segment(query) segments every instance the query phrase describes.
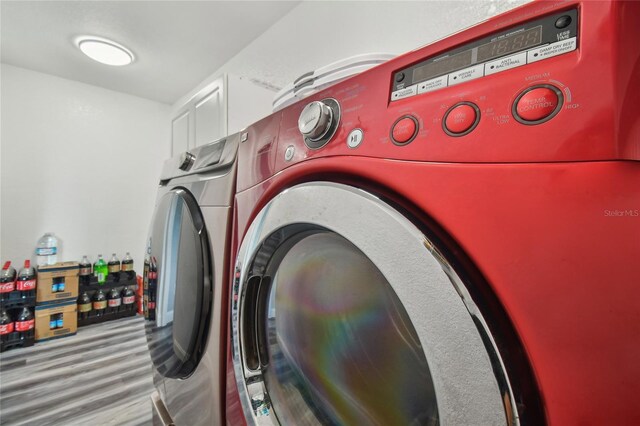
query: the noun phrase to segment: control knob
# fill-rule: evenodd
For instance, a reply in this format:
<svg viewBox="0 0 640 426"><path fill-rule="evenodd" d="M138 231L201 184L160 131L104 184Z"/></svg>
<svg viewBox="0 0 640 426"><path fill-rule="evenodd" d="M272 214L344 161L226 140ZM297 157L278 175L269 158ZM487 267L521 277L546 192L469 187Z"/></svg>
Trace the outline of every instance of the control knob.
<svg viewBox="0 0 640 426"><path fill-rule="evenodd" d="M340 122L341 113L339 104L334 98L327 98L320 101L313 101L306 105L300 114L298 121L298 127L303 137L305 144L312 149L319 149L329 142L336 132Z"/></svg>
<svg viewBox="0 0 640 426"><path fill-rule="evenodd" d="M195 159L194 155L188 152L184 152L181 157L179 168L180 169L184 171L188 171L193 165Z"/></svg>
<svg viewBox="0 0 640 426"><path fill-rule="evenodd" d="M314 141L321 139L328 131L331 126L333 119L333 113L330 107L321 101L315 101L306 105L299 116L298 125L300 131L304 137Z"/></svg>

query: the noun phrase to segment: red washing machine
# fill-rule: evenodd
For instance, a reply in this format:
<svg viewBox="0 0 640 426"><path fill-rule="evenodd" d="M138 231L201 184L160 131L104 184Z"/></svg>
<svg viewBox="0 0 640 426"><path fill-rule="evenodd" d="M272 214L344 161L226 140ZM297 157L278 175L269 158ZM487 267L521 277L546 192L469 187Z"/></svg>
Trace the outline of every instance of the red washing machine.
<svg viewBox="0 0 640 426"><path fill-rule="evenodd" d="M640 424L640 362L640 86L640 2L533 2L377 67L297 103L253 125L240 145L232 249L235 259L231 294L226 410L227 424L294 425L438 425L565 425Z"/></svg>

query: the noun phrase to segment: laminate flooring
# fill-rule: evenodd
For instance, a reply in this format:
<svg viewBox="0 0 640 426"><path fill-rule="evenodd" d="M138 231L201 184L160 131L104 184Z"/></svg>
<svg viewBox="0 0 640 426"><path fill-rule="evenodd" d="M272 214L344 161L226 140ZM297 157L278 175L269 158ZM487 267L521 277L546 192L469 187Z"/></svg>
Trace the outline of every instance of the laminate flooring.
<svg viewBox="0 0 640 426"><path fill-rule="evenodd" d="M151 408L150 395L154 390L152 378L152 364L147 349L143 317L137 316L80 328L75 336L38 343L31 347L11 350L0 354L0 426L17 425L117 425L130 426L151 424Z"/></svg>

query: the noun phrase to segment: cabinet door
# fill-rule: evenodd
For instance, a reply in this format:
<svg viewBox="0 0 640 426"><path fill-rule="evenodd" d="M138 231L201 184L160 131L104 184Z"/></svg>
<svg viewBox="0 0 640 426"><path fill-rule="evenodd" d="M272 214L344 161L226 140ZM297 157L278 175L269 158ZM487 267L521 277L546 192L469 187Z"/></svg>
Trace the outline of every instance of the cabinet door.
<svg viewBox="0 0 640 426"><path fill-rule="evenodd" d="M226 76L222 76L198 89L194 89L193 94L185 95L185 100L178 103L178 107L173 110L171 155L176 155L194 148L217 140L227 135L227 119Z"/></svg>
<svg viewBox="0 0 640 426"><path fill-rule="evenodd" d="M189 144L189 127L190 113L188 110L172 120L172 156L188 150Z"/></svg>
<svg viewBox="0 0 640 426"><path fill-rule="evenodd" d="M195 146L200 146L214 141L226 135L226 106L223 91L223 80L221 79L216 82L205 89L195 104Z"/></svg>

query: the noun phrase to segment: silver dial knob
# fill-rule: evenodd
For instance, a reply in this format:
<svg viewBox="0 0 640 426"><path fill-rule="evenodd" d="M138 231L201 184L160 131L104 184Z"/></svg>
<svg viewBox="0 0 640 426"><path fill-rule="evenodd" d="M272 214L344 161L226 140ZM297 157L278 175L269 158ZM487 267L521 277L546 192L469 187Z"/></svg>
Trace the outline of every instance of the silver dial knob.
<svg viewBox="0 0 640 426"><path fill-rule="evenodd" d="M182 154L180 163L179 168L180 169L184 171L188 171L193 165L195 159L194 155L188 152L186 152Z"/></svg>
<svg viewBox="0 0 640 426"><path fill-rule="evenodd" d="M319 101L315 101L306 105L299 116L298 125L300 131L304 137L312 141L316 141L322 138L329 130L333 121L333 110L323 102Z"/></svg>

